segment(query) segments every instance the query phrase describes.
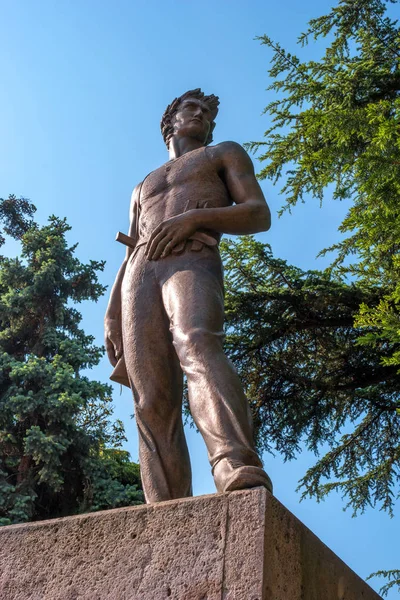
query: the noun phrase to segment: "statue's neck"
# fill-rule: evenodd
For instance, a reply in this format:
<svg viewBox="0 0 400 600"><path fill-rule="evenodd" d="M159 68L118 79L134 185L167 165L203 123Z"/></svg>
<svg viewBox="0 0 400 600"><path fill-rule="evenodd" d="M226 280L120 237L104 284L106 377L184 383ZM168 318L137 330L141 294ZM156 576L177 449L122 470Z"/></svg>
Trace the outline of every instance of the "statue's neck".
<svg viewBox="0 0 400 600"><path fill-rule="evenodd" d="M204 146L204 144L198 140L192 137L178 137L174 136L170 141L169 146L169 156L170 160L175 159L181 156L190 151L195 150Z"/></svg>

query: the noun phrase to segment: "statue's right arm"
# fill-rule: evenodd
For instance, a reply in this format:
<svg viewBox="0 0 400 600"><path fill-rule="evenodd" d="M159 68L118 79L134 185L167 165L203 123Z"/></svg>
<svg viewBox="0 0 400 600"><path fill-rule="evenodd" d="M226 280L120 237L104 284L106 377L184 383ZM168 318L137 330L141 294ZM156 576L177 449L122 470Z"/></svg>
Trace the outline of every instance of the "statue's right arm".
<svg viewBox="0 0 400 600"><path fill-rule="evenodd" d="M108 357L114 367L123 354L122 339L121 316L121 289L127 263L133 249L127 246L125 258L117 274L115 281L111 290L110 297L104 320L105 330L105 344ZM135 207L138 197L140 186L137 186L134 190L131 197L130 212L130 225L128 235L132 238L136 239L136 212Z"/></svg>

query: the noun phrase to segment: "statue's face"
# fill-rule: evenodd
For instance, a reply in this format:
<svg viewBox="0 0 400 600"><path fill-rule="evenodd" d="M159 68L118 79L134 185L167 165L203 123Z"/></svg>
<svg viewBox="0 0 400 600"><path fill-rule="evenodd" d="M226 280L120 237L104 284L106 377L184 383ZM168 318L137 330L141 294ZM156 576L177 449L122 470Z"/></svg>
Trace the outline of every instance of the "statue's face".
<svg viewBox="0 0 400 600"><path fill-rule="evenodd" d="M206 142L210 129L212 120L212 116L206 104L200 100L193 98L187 98L180 104L174 120L174 136L185 137L192 137L204 143Z"/></svg>

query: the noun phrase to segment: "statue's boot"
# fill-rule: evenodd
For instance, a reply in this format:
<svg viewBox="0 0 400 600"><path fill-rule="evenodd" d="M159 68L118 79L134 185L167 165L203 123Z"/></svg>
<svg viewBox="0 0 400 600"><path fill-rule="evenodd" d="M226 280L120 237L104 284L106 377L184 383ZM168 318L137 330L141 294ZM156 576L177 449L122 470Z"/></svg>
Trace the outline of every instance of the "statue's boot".
<svg viewBox="0 0 400 600"><path fill-rule="evenodd" d="M226 492L257 487L265 487L269 492L273 493L273 488L271 480L265 471L260 467L241 464L228 458L222 458L215 466L213 470L214 479L218 492Z"/></svg>

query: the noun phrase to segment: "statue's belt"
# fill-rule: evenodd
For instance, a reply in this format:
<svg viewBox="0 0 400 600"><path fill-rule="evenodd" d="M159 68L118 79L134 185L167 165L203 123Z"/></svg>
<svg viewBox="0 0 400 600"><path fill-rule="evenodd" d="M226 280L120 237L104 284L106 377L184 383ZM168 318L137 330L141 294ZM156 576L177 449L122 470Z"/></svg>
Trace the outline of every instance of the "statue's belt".
<svg viewBox="0 0 400 600"><path fill-rule="evenodd" d="M192 236L176 245L171 251L172 254L179 254L183 252L189 242L191 242L190 249L192 251L200 251L204 245L211 247L217 246L219 239L213 236L212 234L201 231L197 231ZM137 249L142 246L148 244L148 239L139 239L137 243L134 238L125 234L118 232L115 240L133 249Z"/></svg>
<svg viewBox="0 0 400 600"><path fill-rule="evenodd" d="M181 242L174 247L171 252L173 254L181 254L190 242L190 251L200 251L204 245L212 248L218 246L219 238L215 237L211 234L200 231L197 231L185 241ZM130 385L123 355L119 360L110 378L113 381L129 387ZM120 232L117 233L116 240L133 249L136 250L140 247L147 244L148 240L139 238L138 243L136 243L134 238Z"/></svg>

